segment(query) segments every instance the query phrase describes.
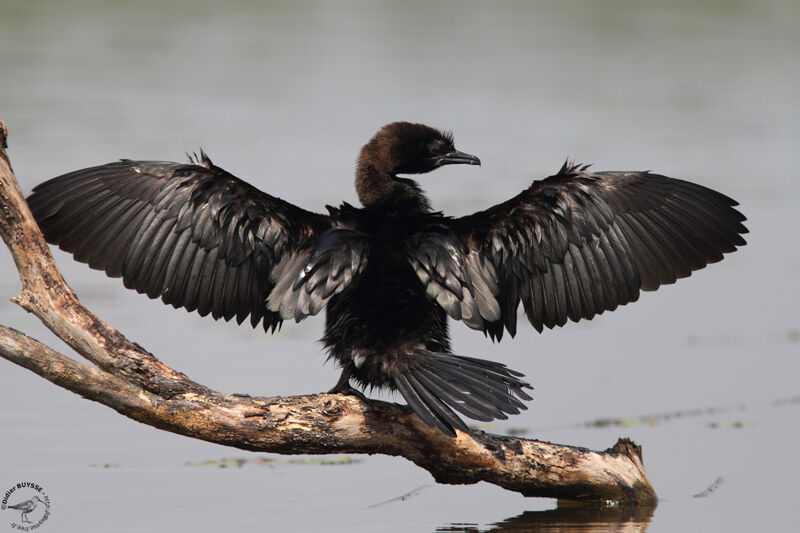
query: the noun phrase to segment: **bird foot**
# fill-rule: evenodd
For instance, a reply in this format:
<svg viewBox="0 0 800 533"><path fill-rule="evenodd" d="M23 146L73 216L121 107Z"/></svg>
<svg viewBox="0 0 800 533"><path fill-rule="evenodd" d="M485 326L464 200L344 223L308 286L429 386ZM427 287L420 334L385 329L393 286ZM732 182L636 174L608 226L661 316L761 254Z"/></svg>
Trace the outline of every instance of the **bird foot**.
<svg viewBox="0 0 800 533"><path fill-rule="evenodd" d="M354 396L365 402L368 400L364 394L360 391L352 387L349 383L345 382L345 384L339 383L327 392L330 394L342 394L350 396Z"/></svg>

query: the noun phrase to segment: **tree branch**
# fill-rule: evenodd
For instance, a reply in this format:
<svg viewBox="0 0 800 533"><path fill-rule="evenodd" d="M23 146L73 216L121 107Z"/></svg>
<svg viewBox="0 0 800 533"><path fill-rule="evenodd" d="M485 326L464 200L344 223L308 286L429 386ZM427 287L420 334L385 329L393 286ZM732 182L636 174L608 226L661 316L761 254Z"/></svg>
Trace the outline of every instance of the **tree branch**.
<svg viewBox="0 0 800 533"><path fill-rule="evenodd" d="M640 448L627 439L620 439L614 447L603 452L475 431L452 438L426 425L403 406L337 394L323 394L288 397L256 397L226 394L209 389L168 366L91 313L79 301L63 279L17 185L7 157L5 124L0 120L0 233L11 251L22 281L22 293L12 299L42 322L96 368L74 360L13 329L0 326L0 356L26 368L61 387L112 408L130 418L164 430L241 449L286 454L377 453L404 457L430 472L439 483L465 484L487 481L525 495L577 500L604 500L654 503L657 497L645 474Z"/></svg>

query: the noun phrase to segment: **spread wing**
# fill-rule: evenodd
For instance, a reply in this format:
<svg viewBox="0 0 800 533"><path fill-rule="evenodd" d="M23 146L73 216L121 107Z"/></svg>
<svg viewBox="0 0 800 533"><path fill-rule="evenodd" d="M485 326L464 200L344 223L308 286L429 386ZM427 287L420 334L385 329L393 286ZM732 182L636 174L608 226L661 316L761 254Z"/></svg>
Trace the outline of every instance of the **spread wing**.
<svg viewBox="0 0 800 533"><path fill-rule="evenodd" d="M647 172L588 172L586 167L565 164L558 174L536 182L514 198L479 213L431 224L407 242L408 258L428 292L452 317L499 340L505 329L514 336L518 306L521 300L530 323L538 330L564 325L567 320L591 319L595 315L639 299L639 290L653 290L682 278L744 245L744 216L734 208L736 201L703 186Z"/></svg>
<svg viewBox="0 0 800 533"><path fill-rule="evenodd" d="M300 319L321 309L333 293L341 290L365 257L365 253L333 272L329 262L317 260L314 283L301 275L307 267L301 260L312 258L318 241L332 229L332 217L310 212L262 192L216 166L204 154L197 164L125 160L69 173L38 185L27 200L48 242L74 254L75 258L114 277L122 276L125 286L174 306L228 320L235 318L240 324L248 315L254 328L262 319L264 328L276 328L284 317ZM266 303L271 292L284 275L292 289L284 300L301 299L305 304L291 306L291 314Z"/></svg>

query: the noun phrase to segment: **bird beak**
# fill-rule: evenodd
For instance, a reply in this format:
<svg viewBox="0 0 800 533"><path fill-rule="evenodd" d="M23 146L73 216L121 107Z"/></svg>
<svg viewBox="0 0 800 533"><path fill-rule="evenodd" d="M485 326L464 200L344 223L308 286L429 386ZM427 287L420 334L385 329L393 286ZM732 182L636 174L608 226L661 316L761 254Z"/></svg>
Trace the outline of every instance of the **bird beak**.
<svg viewBox="0 0 800 533"><path fill-rule="evenodd" d="M435 166L437 167L450 164L458 164L481 165L480 159L476 156L455 150L444 155L433 158Z"/></svg>

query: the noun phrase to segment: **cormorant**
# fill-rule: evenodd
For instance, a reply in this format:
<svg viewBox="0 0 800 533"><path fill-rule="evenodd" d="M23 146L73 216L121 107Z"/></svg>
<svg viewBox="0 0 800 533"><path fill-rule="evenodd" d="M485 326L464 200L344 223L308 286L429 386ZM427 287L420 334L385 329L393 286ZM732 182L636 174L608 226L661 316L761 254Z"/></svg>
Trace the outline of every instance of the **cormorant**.
<svg viewBox="0 0 800 533"><path fill-rule="evenodd" d="M744 216L733 208L737 202L703 186L647 172L590 172L587 166L565 163L558 173L533 184L512 199L471 215L453 218L433 210L417 181L397 175L422 174L448 164L480 165L479 158L456 150L452 135L421 124L397 122L386 125L360 150L355 185L362 206L327 207L328 214L312 213L261 191L214 165L204 153L186 163L123 160L62 175L37 186L28 201L47 240L112 277L123 277L124 285L170 305L240 323L249 316L251 324L274 330L287 318L299 321L327 307L324 345L343 370L333 392L357 393L349 384L396 389L424 422L450 435L469 429L454 411L477 420L504 419L523 410L529 387L520 374L499 363L451 354L447 316L496 339L515 334L520 301L531 324L539 331L594 316L637 299L641 290L655 290L715 261L744 244Z"/></svg>

